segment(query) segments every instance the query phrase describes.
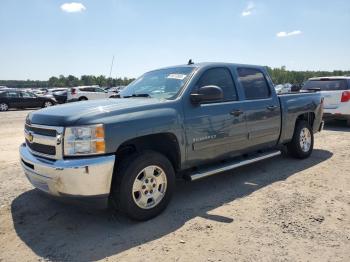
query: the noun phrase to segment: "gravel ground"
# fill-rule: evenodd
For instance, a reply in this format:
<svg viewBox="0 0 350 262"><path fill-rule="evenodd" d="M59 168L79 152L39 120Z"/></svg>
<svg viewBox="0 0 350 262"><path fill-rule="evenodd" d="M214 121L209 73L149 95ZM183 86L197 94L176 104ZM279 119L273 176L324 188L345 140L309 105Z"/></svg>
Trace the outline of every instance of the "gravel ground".
<svg viewBox="0 0 350 262"><path fill-rule="evenodd" d="M18 158L18 146L23 140L23 124L27 111L0 112L0 261L89 261L93 260L126 261L299 261L350 261L350 129L340 122L334 122L326 125L326 130L316 135L314 154L307 160L297 160L282 156L192 183L179 181L175 195L168 209L158 217L148 222L136 223L106 211L88 210L84 208L57 202L42 195L30 185L21 170Z"/></svg>

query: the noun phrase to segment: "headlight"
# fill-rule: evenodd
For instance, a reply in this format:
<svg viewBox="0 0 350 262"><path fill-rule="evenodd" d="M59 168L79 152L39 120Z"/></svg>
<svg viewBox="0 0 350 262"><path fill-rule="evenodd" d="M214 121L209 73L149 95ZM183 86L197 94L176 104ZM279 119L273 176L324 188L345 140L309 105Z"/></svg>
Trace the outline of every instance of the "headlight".
<svg viewBox="0 0 350 262"><path fill-rule="evenodd" d="M100 125L87 126L69 127L65 128L64 143L64 153L66 156L81 155L97 154L101 154L105 153L105 146L104 127L101 123Z"/></svg>

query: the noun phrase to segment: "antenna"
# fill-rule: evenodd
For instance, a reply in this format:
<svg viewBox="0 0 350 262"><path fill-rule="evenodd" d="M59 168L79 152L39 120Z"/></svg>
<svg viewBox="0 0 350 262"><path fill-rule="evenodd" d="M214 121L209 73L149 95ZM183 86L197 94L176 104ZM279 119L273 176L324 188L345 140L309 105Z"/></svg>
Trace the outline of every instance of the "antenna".
<svg viewBox="0 0 350 262"><path fill-rule="evenodd" d="M113 54L112 61L110 69L109 77L110 79L111 75L114 63L114 56Z"/></svg>
<svg viewBox="0 0 350 262"><path fill-rule="evenodd" d="M114 63L114 56L113 54L111 66L110 68L109 79L111 79L111 76ZM109 84L112 85L112 83Z"/></svg>
<svg viewBox="0 0 350 262"><path fill-rule="evenodd" d="M194 63L191 58L190 60L189 58L188 65L193 65Z"/></svg>

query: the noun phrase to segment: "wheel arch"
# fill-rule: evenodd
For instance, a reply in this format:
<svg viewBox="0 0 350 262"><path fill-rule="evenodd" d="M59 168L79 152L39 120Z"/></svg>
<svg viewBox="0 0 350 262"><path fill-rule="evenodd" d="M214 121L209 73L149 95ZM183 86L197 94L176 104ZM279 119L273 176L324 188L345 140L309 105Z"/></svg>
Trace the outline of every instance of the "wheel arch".
<svg viewBox="0 0 350 262"><path fill-rule="evenodd" d="M313 130L313 127L315 119L315 113L313 112L309 112L301 114L299 116L298 115L294 124L294 131L296 126L298 122L299 121L304 121L308 122L308 123L311 127Z"/></svg>
<svg viewBox="0 0 350 262"><path fill-rule="evenodd" d="M177 137L173 133L167 132L163 132L165 133L160 133L142 136L131 139L124 142L117 148L116 153L116 166L118 166L118 162L122 161L124 159L128 156L134 153L139 153L146 150L150 150L155 151L162 154L168 158L172 165L175 171L180 169L181 163L181 155L179 143Z"/></svg>
<svg viewBox="0 0 350 262"><path fill-rule="evenodd" d="M83 100L87 100L89 99L85 96L81 96L77 99L80 101Z"/></svg>

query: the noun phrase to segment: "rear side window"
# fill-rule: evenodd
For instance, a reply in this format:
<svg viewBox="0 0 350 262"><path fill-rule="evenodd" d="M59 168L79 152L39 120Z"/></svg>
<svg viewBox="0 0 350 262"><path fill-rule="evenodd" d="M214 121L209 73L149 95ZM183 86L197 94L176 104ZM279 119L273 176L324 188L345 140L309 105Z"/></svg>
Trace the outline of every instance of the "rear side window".
<svg viewBox="0 0 350 262"><path fill-rule="evenodd" d="M18 98L19 96L18 92L7 92L6 97L11 98Z"/></svg>
<svg viewBox="0 0 350 262"><path fill-rule="evenodd" d="M256 69L250 68L238 68L237 70L239 78L239 80L244 90L246 100L262 99L269 98L271 94L270 89L265 78L264 74L260 71Z"/></svg>
<svg viewBox="0 0 350 262"><path fill-rule="evenodd" d="M318 88L322 91L335 91L346 90L349 88L348 87L346 79L323 79L319 80L310 80L306 81L302 89L305 90L306 90L314 88Z"/></svg>
<svg viewBox="0 0 350 262"><path fill-rule="evenodd" d="M214 69L209 69L203 73L197 84L197 88L210 85L214 85L219 87L223 90L224 96L224 101L228 101L237 100L236 88L235 87L231 74L227 68L212 68Z"/></svg>

